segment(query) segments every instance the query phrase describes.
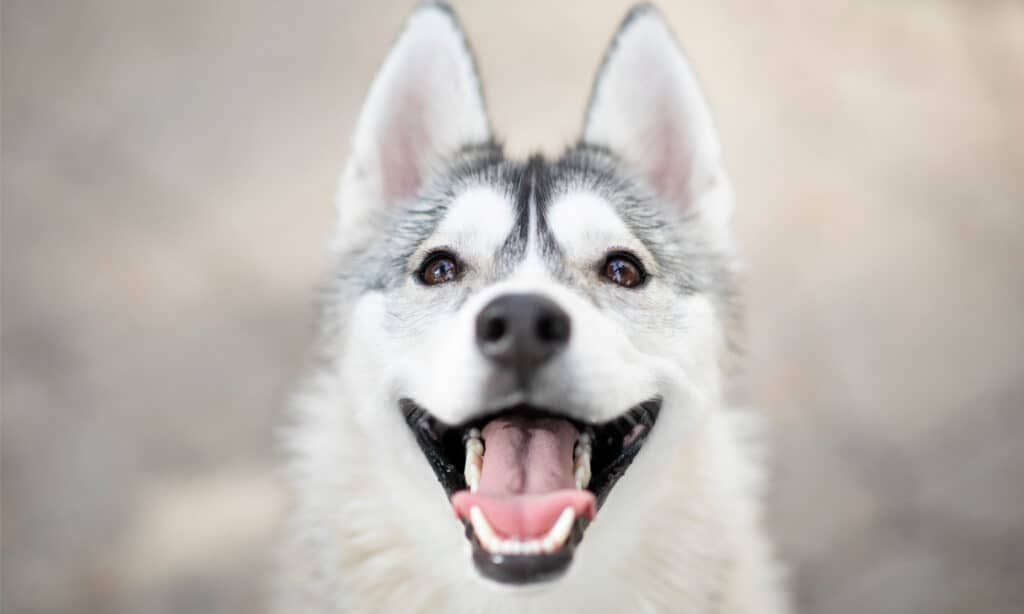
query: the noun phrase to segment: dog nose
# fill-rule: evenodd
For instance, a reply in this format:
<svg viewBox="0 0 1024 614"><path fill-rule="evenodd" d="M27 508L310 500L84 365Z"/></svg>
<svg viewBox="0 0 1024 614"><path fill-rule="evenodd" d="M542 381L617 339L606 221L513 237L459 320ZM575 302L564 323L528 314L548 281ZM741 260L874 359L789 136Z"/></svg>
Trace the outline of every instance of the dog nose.
<svg viewBox="0 0 1024 614"><path fill-rule="evenodd" d="M523 374L535 369L550 359L567 345L570 337L570 321L567 313L551 300L536 294L508 294L494 299L478 314L476 325L477 343L482 353L490 360L502 366L513 368Z"/></svg>

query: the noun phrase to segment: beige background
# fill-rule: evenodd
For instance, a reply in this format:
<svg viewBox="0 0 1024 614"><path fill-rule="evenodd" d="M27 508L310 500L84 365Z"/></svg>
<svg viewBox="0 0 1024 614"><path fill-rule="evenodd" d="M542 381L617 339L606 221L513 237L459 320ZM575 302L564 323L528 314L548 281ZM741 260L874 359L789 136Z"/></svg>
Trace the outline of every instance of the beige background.
<svg viewBox="0 0 1024 614"><path fill-rule="evenodd" d="M283 503L274 476L273 427L305 357L330 214L329 197L361 99L410 2L96 1L2 0L3 262L2 598L4 613L260 613L262 577ZM1018 613L1024 600L1024 198L1024 3L1012 0L686 0L663 5L702 77L719 122L740 199L738 226L750 264L748 284L751 395L774 423L774 478L769 514L802 611L821 613ZM551 153L574 138L591 76L626 2L464 2L457 3L478 54L495 123L515 153L539 146Z"/></svg>

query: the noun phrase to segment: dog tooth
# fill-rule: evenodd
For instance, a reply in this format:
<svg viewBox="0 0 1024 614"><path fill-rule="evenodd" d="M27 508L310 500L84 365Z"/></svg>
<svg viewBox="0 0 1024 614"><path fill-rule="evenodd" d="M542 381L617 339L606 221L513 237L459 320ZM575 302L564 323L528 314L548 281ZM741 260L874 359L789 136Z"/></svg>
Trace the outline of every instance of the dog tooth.
<svg viewBox="0 0 1024 614"><path fill-rule="evenodd" d="M528 540L524 541L513 538L509 539L504 539L496 538L494 541L488 541L485 545L489 552L511 556L537 555L545 551L544 541L536 539ZM553 546L550 550L554 550Z"/></svg>
<svg viewBox="0 0 1024 614"><path fill-rule="evenodd" d="M592 449L592 441L589 433L581 433L574 448L574 460L580 456L585 452L589 455Z"/></svg>
<svg viewBox="0 0 1024 614"><path fill-rule="evenodd" d="M468 486L472 492L476 492L482 468L482 457L467 449L464 471L464 476Z"/></svg>
<svg viewBox="0 0 1024 614"><path fill-rule="evenodd" d="M471 492L476 492L482 467L482 457L484 449L478 429L470 429L466 442L466 457L464 471L464 476Z"/></svg>
<svg viewBox="0 0 1024 614"><path fill-rule="evenodd" d="M524 542L524 554L531 555L535 555L540 554L543 550L543 548L541 540L534 539Z"/></svg>
<svg viewBox="0 0 1024 614"><path fill-rule="evenodd" d="M467 460L464 473L465 480L471 492L476 492L478 488L480 473L479 465L468 459Z"/></svg>
<svg viewBox="0 0 1024 614"><path fill-rule="evenodd" d="M575 510L568 506L561 514L544 539L546 546L551 545L550 550L546 547L546 550L552 551L563 545L568 537L575 519Z"/></svg>
<svg viewBox="0 0 1024 614"><path fill-rule="evenodd" d="M574 475L576 483L578 489L582 489L588 486L591 476L591 468L592 438L589 433L585 432L580 434L574 449Z"/></svg>
<svg viewBox="0 0 1024 614"><path fill-rule="evenodd" d="M589 464L585 464L577 467L575 471L575 478L577 489L582 490L588 487L591 476Z"/></svg>
<svg viewBox="0 0 1024 614"><path fill-rule="evenodd" d="M587 487L591 478L591 456L589 451L582 453L575 459L574 466L574 475L577 487L581 490Z"/></svg>
<svg viewBox="0 0 1024 614"><path fill-rule="evenodd" d="M478 485L481 469L479 459L467 458L464 471L464 476L467 484L472 492L476 492Z"/></svg>
<svg viewBox="0 0 1024 614"><path fill-rule="evenodd" d="M481 434L479 430L475 428L473 428L468 431L466 438L466 443L467 451L471 451L478 455L482 456L484 452L484 446L481 438Z"/></svg>
<svg viewBox="0 0 1024 614"><path fill-rule="evenodd" d="M486 550L494 553L501 541L493 530L482 511L478 506L473 506L470 510L470 516L471 524L477 537Z"/></svg>

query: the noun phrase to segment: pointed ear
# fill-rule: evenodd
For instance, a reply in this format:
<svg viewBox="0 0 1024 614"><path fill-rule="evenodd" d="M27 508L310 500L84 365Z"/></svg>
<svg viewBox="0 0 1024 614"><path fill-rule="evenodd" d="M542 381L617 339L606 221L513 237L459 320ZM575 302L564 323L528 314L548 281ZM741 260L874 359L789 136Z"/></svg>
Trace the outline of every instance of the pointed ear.
<svg viewBox="0 0 1024 614"><path fill-rule="evenodd" d="M350 156L341 177L338 194L339 224L342 233L359 233L362 225L375 213L413 198L423 186L434 163L465 145L490 140L491 133L473 57L452 9L440 3L424 2L412 12L403 30L378 72L368 94L355 129Z"/></svg>
<svg viewBox="0 0 1024 614"><path fill-rule="evenodd" d="M668 26L658 11L649 5L638 5L630 11L614 37L596 77L584 123L583 142L607 147L630 163L638 174L664 199L688 209L721 179L719 144L708 110L695 77Z"/></svg>

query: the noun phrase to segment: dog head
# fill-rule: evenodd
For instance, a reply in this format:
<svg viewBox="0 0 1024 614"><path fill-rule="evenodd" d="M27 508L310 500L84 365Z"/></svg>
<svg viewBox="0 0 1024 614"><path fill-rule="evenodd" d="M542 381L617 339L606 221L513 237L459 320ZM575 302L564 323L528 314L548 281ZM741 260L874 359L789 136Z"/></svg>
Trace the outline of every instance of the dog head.
<svg viewBox="0 0 1024 614"><path fill-rule="evenodd" d="M731 196L710 117L693 74L660 14L647 7L634 9L616 34L595 81L579 142L557 159L509 160L494 140L473 58L452 12L429 3L415 10L375 79L358 123L338 195L338 228L331 253L335 266L323 316L323 347L345 403L346 420L368 456L359 470L373 476L415 548L435 549L438 561L454 561L490 581L509 584L552 584L572 567L573 555L601 557L628 546L627 536L588 547L587 528L607 515L626 525L657 511L658 483L671 452L684 445L687 429L717 397L730 313L733 266L730 234ZM461 520L468 548L448 552Z"/></svg>

